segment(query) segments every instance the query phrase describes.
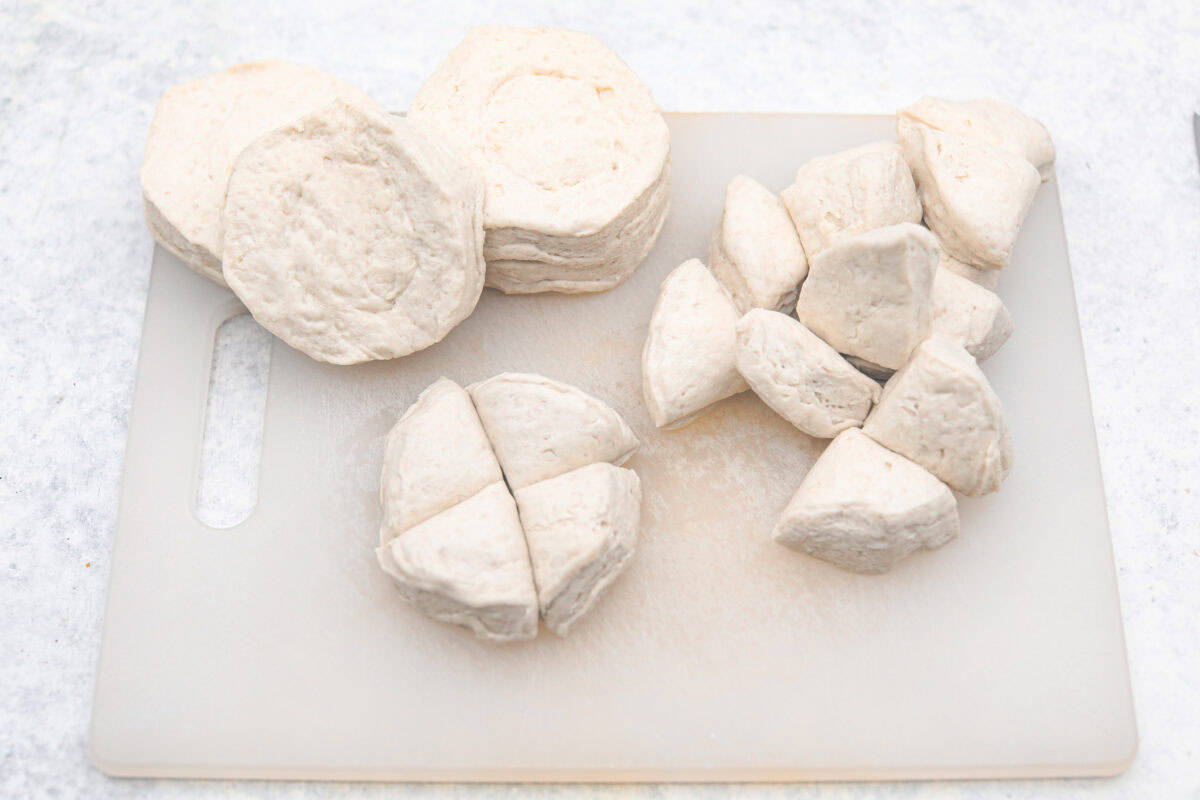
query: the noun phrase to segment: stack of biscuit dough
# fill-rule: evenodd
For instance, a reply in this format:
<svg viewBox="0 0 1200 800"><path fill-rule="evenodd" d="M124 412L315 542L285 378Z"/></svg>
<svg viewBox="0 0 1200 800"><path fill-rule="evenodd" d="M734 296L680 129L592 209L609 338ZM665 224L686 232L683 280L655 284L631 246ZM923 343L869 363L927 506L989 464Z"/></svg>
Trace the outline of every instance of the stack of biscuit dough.
<svg viewBox="0 0 1200 800"><path fill-rule="evenodd" d="M264 327L314 359L340 364L401 357L438 342L473 311L485 284L509 293L605 291L622 282L643 262L661 231L669 209L670 133L648 89L616 55L591 35L556 29L489 26L472 29L419 90L406 118L391 115L353 85L312 68L275 61L244 64L167 90L152 121L141 177L148 226L159 243L199 273L231 288Z"/></svg>

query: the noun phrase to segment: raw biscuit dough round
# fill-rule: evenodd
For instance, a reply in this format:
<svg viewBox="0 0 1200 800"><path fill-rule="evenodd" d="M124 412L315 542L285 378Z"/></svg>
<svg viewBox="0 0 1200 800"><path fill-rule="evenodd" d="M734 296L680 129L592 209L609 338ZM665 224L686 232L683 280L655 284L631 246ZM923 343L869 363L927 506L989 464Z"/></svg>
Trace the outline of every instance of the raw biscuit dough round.
<svg viewBox="0 0 1200 800"><path fill-rule="evenodd" d="M230 286L261 324L292 346L319 360L340 364L401 357L434 344L473 311L481 292L484 272L481 217L482 189L474 176L447 151L411 128L405 121L374 106L337 102L259 138L239 155L230 178L225 208L224 271Z"/></svg>
<svg viewBox="0 0 1200 800"><path fill-rule="evenodd" d="M140 177L147 223L159 243L198 272L224 286L221 263L222 239L221 215L228 179L235 159L254 139L338 99L359 103L370 101L358 88L318 69L277 61L262 61L244 64L169 88L158 103L150 130Z"/></svg>
<svg viewBox="0 0 1200 800"><path fill-rule="evenodd" d="M413 124L463 151L485 179L484 223L487 230L484 253L489 265L487 284L509 293L602 291L617 285L641 263L656 239L666 215L669 197L669 131L648 89L618 56L590 35L558 29L487 26L473 28L420 88L407 114Z"/></svg>

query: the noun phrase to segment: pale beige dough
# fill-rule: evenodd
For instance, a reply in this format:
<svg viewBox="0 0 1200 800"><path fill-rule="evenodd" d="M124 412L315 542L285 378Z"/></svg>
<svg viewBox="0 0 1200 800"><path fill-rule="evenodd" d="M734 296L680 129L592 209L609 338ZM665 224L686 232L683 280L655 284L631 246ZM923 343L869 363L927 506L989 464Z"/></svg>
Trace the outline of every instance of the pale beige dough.
<svg viewBox="0 0 1200 800"><path fill-rule="evenodd" d="M608 586L623 572L635 550L640 522L641 491L638 476L631 470L600 461L514 491L531 559L542 617L549 629L560 636L565 635L576 622L591 609Z"/></svg>
<svg viewBox="0 0 1200 800"><path fill-rule="evenodd" d="M509 293L602 291L620 283L643 261L660 231L669 207L669 131L647 88L618 56L592 36L559 28L474 27L419 89L407 114L412 123L460 151L484 180L486 191L484 218L487 233L488 284Z"/></svg>
<svg viewBox="0 0 1200 800"><path fill-rule="evenodd" d="M224 272L229 285L259 322L287 343L318 360L341 364L400 357L434 344L471 313L481 293L484 273L481 214L482 186L451 152L412 129L404 120L371 106L336 102L257 139L240 153L230 177L224 213Z"/></svg>
<svg viewBox="0 0 1200 800"><path fill-rule="evenodd" d="M852 427L838 435L813 465L785 509L775 529L774 538L783 545L807 553L854 572L883 574L916 550L938 548L959 534L959 520L955 498L947 487L919 465L875 443L860 430Z"/></svg>
<svg viewBox="0 0 1200 800"><path fill-rule="evenodd" d="M997 491L1010 470L1013 458L1013 446L1000 401L974 359L961 346L936 334L921 344L908 362L889 379L878 402L864 424L863 431L884 446L920 464L958 492L971 496Z"/></svg>
<svg viewBox="0 0 1200 800"><path fill-rule="evenodd" d="M223 239L221 217L227 183L235 159L247 145L268 132L339 99L359 103L371 102L358 88L318 69L277 61L262 61L242 64L168 89L158 103L150 130L140 177L147 223L157 241L199 273L224 286L221 266Z"/></svg>

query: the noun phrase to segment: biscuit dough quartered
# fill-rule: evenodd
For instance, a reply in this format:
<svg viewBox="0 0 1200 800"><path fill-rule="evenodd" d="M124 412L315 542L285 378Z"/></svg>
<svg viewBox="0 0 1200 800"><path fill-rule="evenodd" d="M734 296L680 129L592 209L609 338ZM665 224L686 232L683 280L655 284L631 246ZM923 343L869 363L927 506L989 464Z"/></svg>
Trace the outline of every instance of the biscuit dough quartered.
<svg viewBox="0 0 1200 800"><path fill-rule="evenodd" d="M1014 329L1010 314L998 295L947 269L939 267L935 274L932 295L932 330L959 344L978 361L983 361L995 353L1007 342Z"/></svg>

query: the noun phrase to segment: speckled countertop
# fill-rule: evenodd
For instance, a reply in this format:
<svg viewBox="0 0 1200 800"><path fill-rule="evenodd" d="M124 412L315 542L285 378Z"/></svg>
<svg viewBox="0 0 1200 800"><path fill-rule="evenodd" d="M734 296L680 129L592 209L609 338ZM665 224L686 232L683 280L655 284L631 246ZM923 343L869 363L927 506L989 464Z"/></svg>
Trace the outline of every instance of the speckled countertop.
<svg viewBox="0 0 1200 800"><path fill-rule="evenodd" d="M850 0L833 3L681 5L631 2L541 4L519 0L460 8L444 3L300 2L258 11L252 2L38 3L0 1L0 370L4 377L0 403L0 636L0 797L241 797L546 796L571 795L903 797L1200 797L1200 322L1200 170L1192 143L1191 112L1200 107L1200 7L1189 1L1153 3L1132 13L1122 2L909 5ZM1114 780L739 787L544 788L118 781L104 777L87 761L86 731L151 248L136 182L145 134L157 97L168 85L244 60L273 56L320 66L356 83L390 107L402 108L432 65L476 22L556 25L591 31L616 49L651 86L666 110L886 112L926 92L953 97L994 96L1014 102L1045 122L1053 134L1107 490L1141 739L1140 754L1127 774Z"/></svg>

